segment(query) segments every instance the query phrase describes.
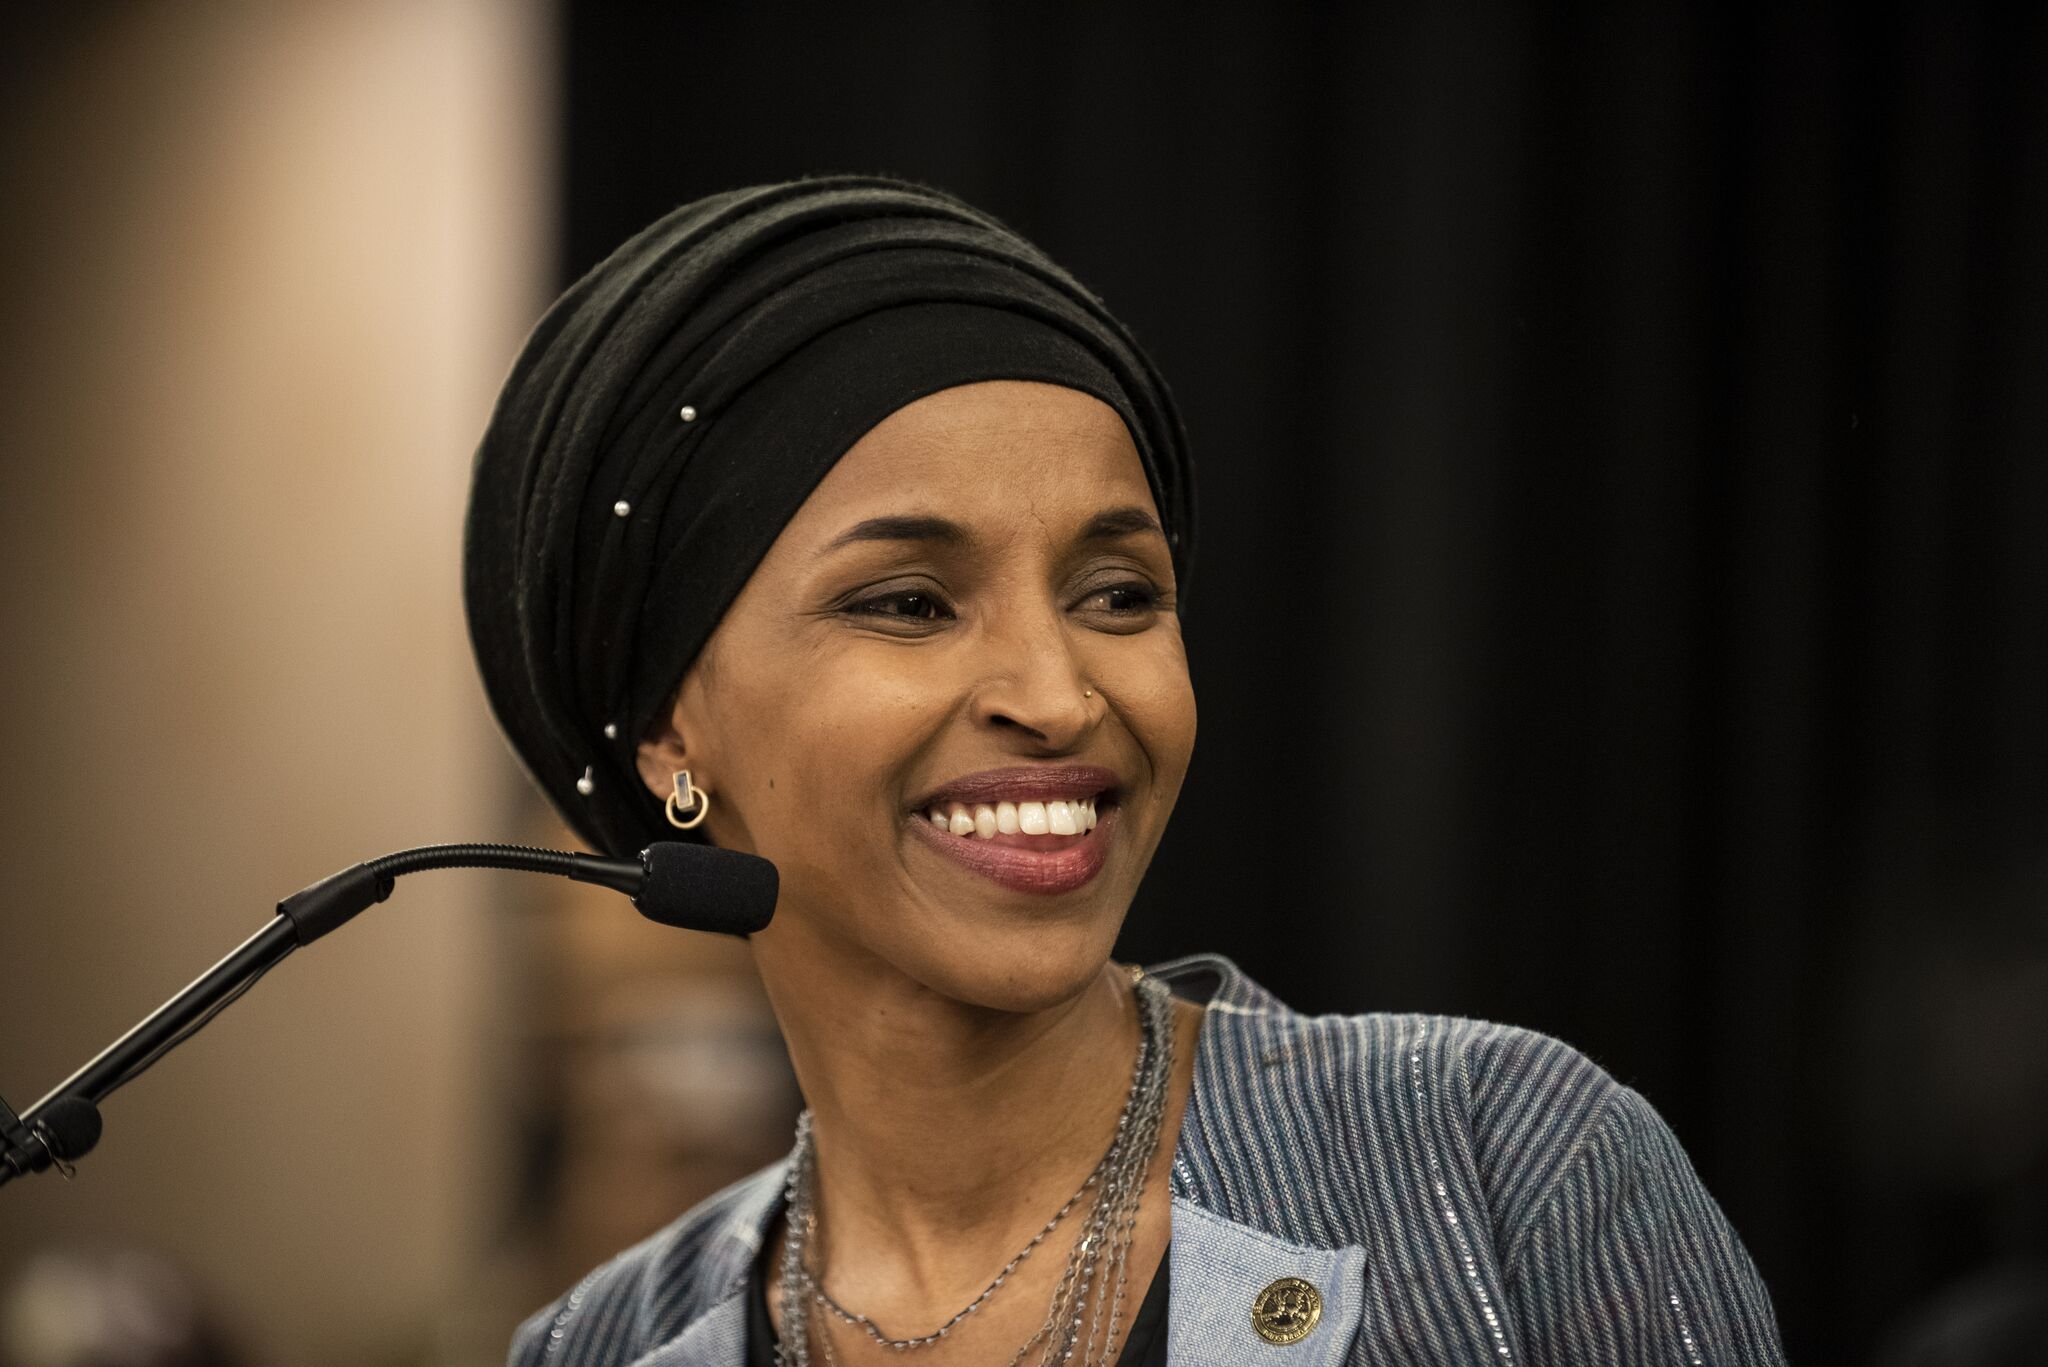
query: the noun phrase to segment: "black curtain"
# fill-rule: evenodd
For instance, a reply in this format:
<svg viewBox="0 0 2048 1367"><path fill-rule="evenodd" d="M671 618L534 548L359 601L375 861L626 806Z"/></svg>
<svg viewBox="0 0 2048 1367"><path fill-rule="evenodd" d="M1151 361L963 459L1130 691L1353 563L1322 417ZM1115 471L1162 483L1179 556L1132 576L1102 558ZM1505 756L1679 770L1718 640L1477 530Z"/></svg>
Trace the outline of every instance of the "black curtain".
<svg viewBox="0 0 2048 1367"><path fill-rule="evenodd" d="M1155 352L1188 412L1201 479L1202 543L1186 621L1204 720L1194 773L1125 940L1137 958L1216 948L1305 1010L1427 1010L1504 1019L1568 1038L1658 1104L1752 1249L1801 1363L1861 1362L1957 1309L2042 1294L2023 1269L2048 1257L2048 14L2048 8L1960 3L1822 8L1796 3L1158 7L947 4L570 5L564 10L563 280L663 210L705 191L815 171L884 170L936 182L1014 222L1105 296Z"/></svg>

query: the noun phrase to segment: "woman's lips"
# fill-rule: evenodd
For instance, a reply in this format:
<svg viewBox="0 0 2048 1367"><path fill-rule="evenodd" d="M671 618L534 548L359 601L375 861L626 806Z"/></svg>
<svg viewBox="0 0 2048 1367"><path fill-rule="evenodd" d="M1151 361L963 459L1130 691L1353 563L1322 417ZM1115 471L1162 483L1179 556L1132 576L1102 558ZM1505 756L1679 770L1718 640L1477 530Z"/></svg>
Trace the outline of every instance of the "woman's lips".
<svg viewBox="0 0 2048 1367"><path fill-rule="evenodd" d="M969 805L1019 799L1076 797L1115 791L1121 783L1117 772L1101 766L1054 764L995 768L961 776L924 795L912 808L923 811L956 803Z"/></svg>
<svg viewBox="0 0 2048 1367"><path fill-rule="evenodd" d="M1095 827L1086 833L1068 836L1001 834L986 838L970 835L956 835L938 829L921 813L913 814L908 821L917 838L941 854L1003 886L1020 891L1055 895L1079 889L1095 877L1106 862L1108 847L1119 818L1120 806L1110 805L1100 809Z"/></svg>

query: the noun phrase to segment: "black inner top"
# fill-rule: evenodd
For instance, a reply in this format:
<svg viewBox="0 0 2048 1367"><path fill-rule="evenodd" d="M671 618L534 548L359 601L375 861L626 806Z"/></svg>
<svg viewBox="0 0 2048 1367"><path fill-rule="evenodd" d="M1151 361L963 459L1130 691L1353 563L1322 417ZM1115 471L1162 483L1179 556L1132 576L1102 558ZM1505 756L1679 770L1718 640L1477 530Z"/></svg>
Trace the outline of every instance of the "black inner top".
<svg viewBox="0 0 2048 1367"><path fill-rule="evenodd" d="M1165 1331L1169 1293L1171 1252L1169 1246L1134 1317L1116 1367L1167 1367L1167 1335ZM776 1367L777 1340L768 1311L766 1297L767 1282L761 1262L757 1261L748 1288L747 1367Z"/></svg>

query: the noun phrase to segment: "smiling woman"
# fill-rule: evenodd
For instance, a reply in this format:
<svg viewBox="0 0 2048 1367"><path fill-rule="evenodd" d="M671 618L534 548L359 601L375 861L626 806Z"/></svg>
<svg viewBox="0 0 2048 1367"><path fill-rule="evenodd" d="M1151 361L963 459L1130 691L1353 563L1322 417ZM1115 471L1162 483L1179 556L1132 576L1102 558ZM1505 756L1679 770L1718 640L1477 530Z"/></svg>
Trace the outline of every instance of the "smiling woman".
<svg viewBox="0 0 2048 1367"><path fill-rule="evenodd" d="M517 1333L514 1363L932 1363L1771 1363L1780 1359L1769 1303L1741 1246L1648 1103L1557 1041L1498 1025L1413 1016L1301 1017L1214 955L1141 970L1111 963L1111 949L1187 775L1197 722L1178 616L1193 543L1186 442L1165 386L1126 330L1080 285L1001 224L931 189L881 179L832 178L733 192L676 210L599 265L542 320L512 374L477 457L464 558L470 628L492 707L533 778L585 838L616 855L661 838L697 838L771 858L782 875L776 918L750 942L807 1103L792 1153L598 1270Z"/></svg>
<svg viewBox="0 0 2048 1367"><path fill-rule="evenodd" d="M850 446L777 536L688 673L668 717L638 748L638 771L650 792L667 792L681 768L719 797L705 825L715 843L764 854L782 870L784 891L774 924L754 942L770 992L843 1002L873 995L878 974L902 975L916 993L1014 1013L1056 1008L1103 966L1187 772L1196 716L1175 610L1173 563L1136 449L1117 412L1088 394L1037 382L990 381L948 388L894 411Z"/></svg>

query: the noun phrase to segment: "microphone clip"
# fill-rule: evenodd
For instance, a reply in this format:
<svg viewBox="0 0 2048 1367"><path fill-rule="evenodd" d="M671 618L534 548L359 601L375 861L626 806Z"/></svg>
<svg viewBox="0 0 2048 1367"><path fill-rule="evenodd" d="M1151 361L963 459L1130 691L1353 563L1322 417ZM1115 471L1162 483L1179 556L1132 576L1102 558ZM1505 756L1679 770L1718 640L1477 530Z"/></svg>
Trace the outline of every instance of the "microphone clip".
<svg viewBox="0 0 2048 1367"><path fill-rule="evenodd" d="M49 1121L40 1118L32 1124L26 1124L0 1096L0 1184L54 1167L67 1181L74 1178L77 1170L70 1160L83 1156L97 1141L100 1125L97 1109L80 1097L63 1097L57 1102L63 1135L53 1134Z"/></svg>

